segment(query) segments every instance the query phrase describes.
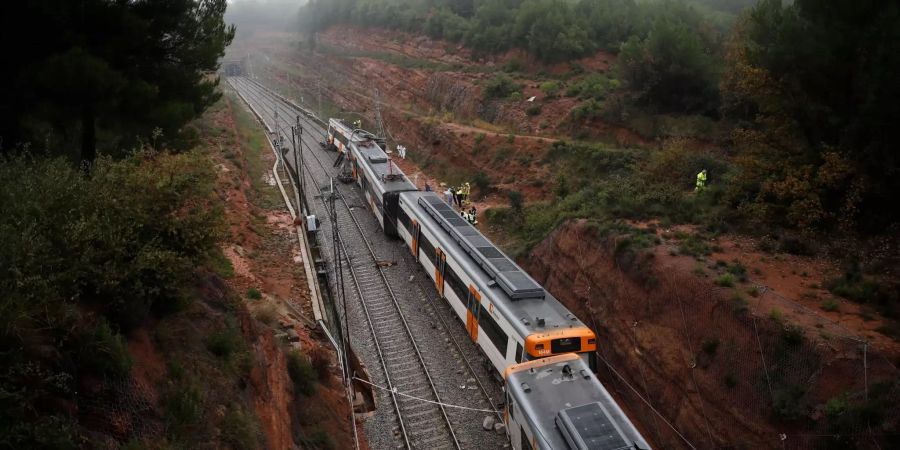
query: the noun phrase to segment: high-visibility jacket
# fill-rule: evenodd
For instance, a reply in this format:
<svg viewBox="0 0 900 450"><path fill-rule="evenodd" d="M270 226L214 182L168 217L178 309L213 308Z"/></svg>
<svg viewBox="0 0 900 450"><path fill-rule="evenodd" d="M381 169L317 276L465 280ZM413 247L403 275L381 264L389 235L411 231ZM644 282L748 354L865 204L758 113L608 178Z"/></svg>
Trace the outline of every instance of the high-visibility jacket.
<svg viewBox="0 0 900 450"><path fill-rule="evenodd" d="M470 186L467 182L462 188L462 194L466 196L469 196L470 192Z"/></svg>
<svg viewBox="0 0 900 450"><path fill-rule="evenodd" d="M697 185L703 185L707 179L707 177L706 173L701 171L697 175Z"/></svg>

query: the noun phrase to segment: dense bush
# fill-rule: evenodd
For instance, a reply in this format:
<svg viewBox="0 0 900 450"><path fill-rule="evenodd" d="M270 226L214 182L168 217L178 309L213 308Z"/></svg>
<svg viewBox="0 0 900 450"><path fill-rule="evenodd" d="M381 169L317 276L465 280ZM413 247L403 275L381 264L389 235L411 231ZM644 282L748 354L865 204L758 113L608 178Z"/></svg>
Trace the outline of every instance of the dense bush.
<svg viewBox="0 0 900 450"><path fill-rule="evenodd" d="M506 74L498 74L486 82L484 88L484 95L486 99L498 99L507 98L521 90L521 86Z"/></svg>
<svg viewBox="0 0 900 450"><path fill-rule="evenodd" d="M311 395L316 390L316 383L318 379L318 375L310 360L308 358L297 351L293 351L287 354L287 367L289 375L294 384L296 390L301 394L307 396Z"/></svg>
<svg viewBox="0 0 900 450"><path fill-rule="evenodd" d="M84 377L101 376L114 379L129 373L130 359L121 333L141 325L151 314L163 315L183 306L192 268L203 262L215 246L220 220L219 211L211 205L214 177L209 162L196 154L173 155L142 153L118 162L100 158L89 178L65 160L25 156L0 159L0 262L0 424L0 443L11 448L74 448L76 424L68 409L57 406L72 401Z"/></svg>
<svg viewBox="0 0 900 450"><path fill-rule="evenodd" d="M881 3L798 1L787 4L777 0L763 0L737 26L727 48L726 71L722 86L725 113L743 124L735 135L740 157L741 175L734 189L735 198L741 200L742 207L766 223L813 232L838 227L878 232L900 219L900 210L894 206L900 187L900 163L897 158L898 134L891 131L900 117L896 99L900 97L900 26L900 6L895 2Z"/></svg>
<svg viewBox="0 0 900 450"><path fill-rule="evenodd" d="M618 80L610 78L602 74L591 74L568 86L566 90L565 95L569 97L576 97L583 100L590 99L601 100L605 99L606 95L610 92L618 88L620 84Z"/></svg>

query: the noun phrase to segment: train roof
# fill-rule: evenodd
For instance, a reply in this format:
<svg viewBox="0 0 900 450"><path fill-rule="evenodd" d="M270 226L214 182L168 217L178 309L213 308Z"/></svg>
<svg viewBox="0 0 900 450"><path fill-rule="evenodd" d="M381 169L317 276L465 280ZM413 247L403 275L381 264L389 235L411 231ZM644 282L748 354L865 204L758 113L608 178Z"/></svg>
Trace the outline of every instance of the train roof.
<svg viewBox="0 0 900 450"><path fill-rule="evenodd" d="M370 180L377 180L379 193L382 194L386 192L397 191L406 191L417 190L417 188L395 164L390 159L381 147L374 140L357 141L353 140L350 145L359 155L363 160L360 165L369 175Z"/></svg>
<svg viewBox="0 0 900 450"><path fill-rule="evenodd" d="M426 210L422 203L435 204L439 202L446 205L436 192L402 192L400 203L417 212L416 217L422 226L430 231L439 241L439 246L470 275L477 287L483 292L490 292L496 309L511 325L521 337L560 330L585 327L583 323L569 311L552 295L541 288L543 296L517 299L511 298L482 266L478 264L455 238L430 214ZM505 257L505 255L488 240L473 226L460 218L459 213L453 212L459 221L451 220L460 233L469 236L477 236ZM509 265L522 269L506 256ZM543 319L543 323L538 318Z"/></svg>
<svg viewBox="0 0 900 450"><path fill-rule="evenodd" d="M583 360L575 354L570 353L536 360L509 367L505 374L507 390L527 420L536 440L541 448L586 450L650 449L648 444Z"/></svg>
<svg viewBox="0 0 900 450"><path fill-rule="evenodd" d="M392 191L403 191L416 190L417 188L406 176L390 159L387 154L378 143L377 139L373 134L361 129L353 129L342 121L338 119L330 118L329 126L342 135L347 141L349 146L362 158L361 165L368 174L370 180L377 180L379 194Z"/></svg>

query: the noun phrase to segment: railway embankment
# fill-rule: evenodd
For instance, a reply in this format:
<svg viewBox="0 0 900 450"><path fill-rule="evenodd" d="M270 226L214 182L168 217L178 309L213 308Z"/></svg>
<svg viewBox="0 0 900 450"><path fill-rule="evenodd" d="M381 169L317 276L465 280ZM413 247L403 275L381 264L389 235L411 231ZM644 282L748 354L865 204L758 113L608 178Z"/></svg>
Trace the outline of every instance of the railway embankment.
<svg viewBox="0 0 900 450"><path fill-rule="evenodd" d="M584 321L595 326L601 358L599 375L656 445L669 448L686 447L685 440L700 448L802 448L822 442L822 436L864 430L871 425L883 430L898 425L890 406L897 398L895 356L891 348L880 346L814 311L797 307L771 290L744 297L694 273L668 256L670 248L630 251L626 235L605 235L597 225L583 219L564 223L522 260L526 269ZM840 441L838 436L826 436L826 440Z"/></svg>
<svg viewBox="0 0 900 450"><path fill-rule="evenodd" d="M257 392L252 403L268 448L291 448L295 445L355 448L349 406L342 387L336 358L325 336L319 333L313 319L314 314L296 231L271 172L275 159L262 129L241 101L229 93L208 115L206 126L219 131L218 136L210 138L211 158L216 162L218 194L222 201L228 231L222 243L223 252L233 270L233 275L226 281L230 289L241 297L242 309L240 326L254 359L266 362L249 370L246 383Z"/></svg>

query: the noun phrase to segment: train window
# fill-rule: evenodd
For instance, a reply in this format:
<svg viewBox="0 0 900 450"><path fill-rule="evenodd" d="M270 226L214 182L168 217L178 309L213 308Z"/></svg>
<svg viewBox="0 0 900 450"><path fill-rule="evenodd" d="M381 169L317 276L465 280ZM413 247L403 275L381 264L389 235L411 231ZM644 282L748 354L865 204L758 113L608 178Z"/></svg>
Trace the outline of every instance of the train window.
<svg viewBox="0 0 900 450"><path fill-rule="evenodd" d="M508 341L508 337L489 313L485 309L482 304L479 319L479 324L494 345L500 352L500 353L505 355Z"/></svg>
<svg viewBox="0 0 900 450"><path fill-rule="evenodd" d="M577 336L576 337L555 339L551 341L551 352L555 354L559 353L574 352L578 352L581 348L581 338Z"/></svg>
<svg viewBox="0 0 900 450"><path fill-rule="evenodd" d="M462 282L453 270L449 264L445 266L444 278L451 289L460 301L464 301L467 296L467 291L464 286Z"/></svg>
<svg viewBox="0 0 900 450"><path fill-rule="evenodd" d="M433 265L435 262L435 251L433 246L425 236L422 232L419 239L419 249Z"/></svg>
<svg viewBox="0 0 900 450"><path fill-rule="evenodd" d="M517 342L517 344L515 360L517 363L520 363L524 360L522 359L523 353L523 348L522 344Z"/></svg>
<svg viewBox="0 0 900 450"><path fill-rule="evenodd" d="M398 207L398 220L402 223L406 230L411 232L412 228L411 229L410 219L409 217L402 207Z"/></svg>

